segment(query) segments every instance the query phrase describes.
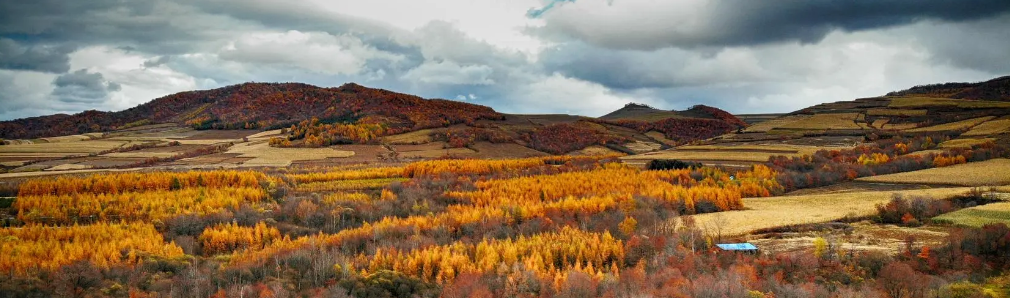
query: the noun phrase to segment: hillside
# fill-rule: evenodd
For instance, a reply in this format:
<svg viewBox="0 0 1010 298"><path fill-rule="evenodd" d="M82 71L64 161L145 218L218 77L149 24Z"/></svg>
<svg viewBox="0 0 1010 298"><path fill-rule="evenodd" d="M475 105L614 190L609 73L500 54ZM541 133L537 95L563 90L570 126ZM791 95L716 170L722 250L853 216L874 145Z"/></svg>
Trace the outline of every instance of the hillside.
<svg viewBox="0 0 1010 298"><path fill-rule="evenodd" d="M598 119L613 120L633 120L654 121L669 118L676 118L685 117L674 111L669 111L657 109L647 105L634 103L627 103L624 107L602 116Z"/></svg>
<svg viewBox="0 0 1010 298"><path fill-rule="evenodd" d="M384 123L393 131L405 131L463 123L471 123L480 119L501 119L502 115L487 107L448 100L434 99L428 100L415 96L378 89L367 88L353 83L334 88L324 88L298 83L247 83L209 90L183 92L159 98L133 108L118 112L88 111L73 115L57 115L29 118L0 122L0 139L29 139L115 130L150 123L184 123L198 129L264 129L285 127L313 117L322 119L326 122L346 121L355 122L361 120Z"/></svg>
<svg viewBox="0 0 1010 298"><path fill-rule="evenodd" d="M913 87L909 89L905 90L888 93L887 96L920 96L963 99L997 101L1010 101L1010 76L1005 76L982 82L972 83L953 83L933 84Z"/></svg>
<svg viewBox="0 0 1010 298"><path fill-rule="evenodd" d="M918 86L902 91L891 92L883 96L819 104L782 115L739 115L753 123L749 127L694 146L682 146L674 149L627 157L630 162L641 163L654 159L679 159L732 166L744 166L765 161L774 156L796 157L813 154L819 150L839 150L850 149L860 144L883 139L892 139L903 142L910 140L924 140L936 148L933 153L942 154L954 149L961 149L993 143L1001 145L1010 145L1010 77L1002 77L979 83L950 83Z"/></svg>
<svg viewBox="0 0 1010 298"><path fill-rule="evenodd" d="M0 170L14 172L56 171L162 166L173 168L186 168L198 166L280 166L326 163L337 164L442 158L509 158L564 154L636 154L660 150L718 136L745 127L746 123L723 110L699 105L684 111L649 112L647 107L632 104L613 114L653 114L646 118L612 119L565 115L523 115L501 114L489 107L441 99L424 99L417 96L364 87L351 83L333 89L295 83L247 83L210 90L184 92L163 97L124 111L114 112L88 111L73 115L55 115L0 122L0 136L8 146L0 146Z"/></svg>

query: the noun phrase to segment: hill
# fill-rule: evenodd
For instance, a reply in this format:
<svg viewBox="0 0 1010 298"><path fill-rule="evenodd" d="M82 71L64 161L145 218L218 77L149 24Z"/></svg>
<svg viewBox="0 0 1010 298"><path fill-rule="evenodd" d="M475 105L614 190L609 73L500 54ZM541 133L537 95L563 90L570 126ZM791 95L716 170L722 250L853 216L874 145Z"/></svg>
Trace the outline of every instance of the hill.
<svg viewBox="0 0 1010 298"><path fill-rule="evenodd" d="M692 146L682 146L675 149L627 157L629 161L640 163L654 159L679 159L734 166L744 166L765 161L774 156L794 157L812 154L819 150L846 150L872 141L893 139L898 142L923 141L936 149L930 153L943 154L955 149L962 149L992 143L999 145L1010 145L1010 77L1001 77L980 83L951 83L927 85L889 93L882 96L819 104L782 115L740 115L745 119L751 120L753 124L747 128Z"/></svg>
<svg viewBox="0 0 1010 298"><path fill-rule="evenodd" d="M918 86L905 90L888 93L887 96L910 96L914 95L923 96L962 99L997 101L1006 101L1010 100L1010 76L1005 76L982 82L972 83L952 83L934 84Z"/></svg>
<svg viewBox="0 0 1010 298"><path fill-rule="evenodd" d="M632 103L628 103L623 107L598 118L604 120L628 120L652 122L663 120L670 118L688 118L711 119L721 120L740 127L746 127L748 124L739 118L727 112L720 109L703 105L696 105L684 111L670 111L658 109L652 107L644 104Z"/></svg>
<svg viewBox="0 0 1010 298"><path fill-rule="evenodd" d="M151 123L184 123L198 129L265 129L285 127L313 117L321 119L325 122L354 122L362 120L385 123L391 131L404 131L462 123L471 123L479 119L501 119L502 115L488 107L440 99L425 99L415 96L378 89L367 88L353 83L334 88L324 88L298 83L246 83L210 90L183 92L159 98L133 108L118 112L88 111L73 115L57 115L29 118L0 122L0 138L11 139L29 139L94 132L110 131Z"/></svg>
<svg viewBox="0 0 1010 298"><path fill-rule="evenodd" d="M674 111L669 111L657 109L647 105L634 103L627 103L624 107L602 116L598 119L613 120L633 120L654 121L669 118L676 118L685 117Z"/></svg>
<svg viewBox="0 0 1010 298"><path fill-rule="evenodd" d="M0 137L13 146L0 146L0 170L17 172L79 170L155 166L186 167L206 165L283 166L300 163L345 163L454 157L497 158L538 156L553 154L635 154L654 151L714 137L745 127L743 121L720 109L700 105L684 111L650 112L648 107L633 104L617 114L653 114L645 118L596 118L568 115L511 115L499 113L489 107L442 99L425 99L417 96L370 88L351 83L336 88L324 88L300 83L245 83L216 89L184 92L162 97L130 109L116 112L88 111L73 115L55 115L0 122Z"/></svg>

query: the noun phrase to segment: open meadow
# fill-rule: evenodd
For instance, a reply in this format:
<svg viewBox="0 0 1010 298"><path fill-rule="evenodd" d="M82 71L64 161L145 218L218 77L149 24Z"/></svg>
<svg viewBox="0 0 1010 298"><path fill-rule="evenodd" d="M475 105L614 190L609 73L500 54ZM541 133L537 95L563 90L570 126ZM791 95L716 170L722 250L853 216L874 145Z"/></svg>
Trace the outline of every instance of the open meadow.
<svg viewBox="0 0 1010 298"><path fill-rule="evenodd" d="M745 235L760 230L793 225L803 225L869 217L877 212L876 205L886 203L896 194L908 196L926 196L938 199L942 199L969 192L972 188L962 187L914 190L870 191L788 196L761 198L749 198L744 200L744 210L697 215L693 218L710 233L721 233L724 237Z"/></svg>
<svg viewBox="0 0 1010 298"><path fill-rule="evenodd" d="M916 171L860 178L858 181L884 183L897 183L964 186L997 186L1010 185L1010 159L993 159L987 161L970 163L939 168L927 169Z"/></svg>
<svg viewBox="0 0 1010 298"><path fill-rule="evenodd" d="M938 216L932 219L943 223L947 223L958 226L965 226L978 228L988 224L1001 223L1010 225L1010 202L1005 202L1001 203L996 203L973 207L960 210Z"/></svg>

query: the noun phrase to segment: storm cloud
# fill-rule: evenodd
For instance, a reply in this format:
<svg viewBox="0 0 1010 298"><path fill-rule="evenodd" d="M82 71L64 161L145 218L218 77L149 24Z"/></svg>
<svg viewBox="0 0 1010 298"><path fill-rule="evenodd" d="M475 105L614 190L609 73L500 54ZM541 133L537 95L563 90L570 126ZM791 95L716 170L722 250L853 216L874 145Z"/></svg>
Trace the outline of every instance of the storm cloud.
<svg viewBox="0 0 1010 298"><path fill-rule="evenodd" d="M77 1L40 0L36 1L0 1L0 116L0 120L90 109L120 110L178 91L214 88L246 82L302 82L323 86L337 86L349 82L428 97L464 100L512 113L566 113L600 116L632 100L666 109L682 109L698 103L726 108L732 112L786 112L822 102L878 95L913 85L950 81L979 81L1010 73L1010 18L1010 2L985 0L968 1L912 0L799 1L696 0L676 1L613 0L518 0L514 1L430 0L319 1L229 0L111 0Z"/></svg>
<svg viewBox="0 0 1010 298"><path fill-rule="evenodd" d="M884 28L925 21L940 21L959 22L993 17L1010 11L1010 2L999 0L956 1L938 0L857 0L845 1L823 0L788 0L769 2L745 0L694 0L661 2L641 0L610 1L606 0L557 0L545 9L532 14L545 20L547 25L534 31L549 36L566 36L608 48L649 50L667 47L743 46L782 42L816 43L833 31L860 31Z"/></svg>
<svg viewBox="0 0 1010 298"><path fill-rule="evenodd" d="M53 82L54 88L52 95L59 100L66 103L83 104L88 104L101 103L108 99L108 95L112 92L120 91L121 87L118 83L107 81L101 73L92 73L86 70L82 69L77 71L59 76Z"/></svg>

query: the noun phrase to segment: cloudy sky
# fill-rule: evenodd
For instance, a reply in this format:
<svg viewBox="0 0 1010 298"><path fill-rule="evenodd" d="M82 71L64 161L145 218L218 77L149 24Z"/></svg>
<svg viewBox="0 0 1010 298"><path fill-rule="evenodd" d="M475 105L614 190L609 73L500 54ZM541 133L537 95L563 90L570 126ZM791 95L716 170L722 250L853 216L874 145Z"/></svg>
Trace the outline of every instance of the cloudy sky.
<svg viewBox="0 0 1010 298"><path fill-rule="evenodd" d="M790 0L768 1L738 0L306 0L302 1L234 0L0 0L0 120L87 110L121 110L175 92L219 87L245 82L301 82L322 86L337 86L349 82L432 98L446 98L484 104L509 113L564 113L599 116L633 101L665 109L682 109L701 102L737 113L787 112L818 103L878 95L919 84L953 81L979 81L1010 74L1010 0Z"/></svg>

